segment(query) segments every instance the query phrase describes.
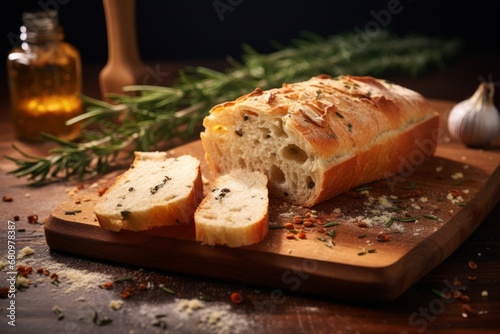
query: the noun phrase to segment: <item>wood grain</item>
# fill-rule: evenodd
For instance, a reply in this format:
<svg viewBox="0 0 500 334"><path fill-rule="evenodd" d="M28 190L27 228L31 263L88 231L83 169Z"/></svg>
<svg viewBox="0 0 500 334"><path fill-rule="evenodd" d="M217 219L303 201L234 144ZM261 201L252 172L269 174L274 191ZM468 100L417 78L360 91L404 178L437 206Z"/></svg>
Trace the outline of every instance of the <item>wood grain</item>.
<svg viewBox="0 0 500 334"><path fill-rule="evenodd" d="M449 142L444 130L435 157L421 162L416 151L414 161L397 177L370 183L368 193L362 196L351 193L338 196L314 207L323 222L336 221L338 225L322 229L320 224L305 229L307 239L286 239L282 229L271 229L265 240L257 245L242 248L208 247L194 241L194 227L165 227L143 232L109 232L100 228L93 215L93 206L98 197L98 186L80 191L74 197L53 210L45 227L46 240L50 248L79 255L149 268L262 285L268 287L329 296L341 299L361 299L365 301L387 301L395 299L449 256L479 225L500 199L500 152L496 150L471 150L458 143ZM374 219L381 216L376 205L378 198L391 195L399 210L396 215L402 218L419 217L417 222L395 222L388 228L384 222L365 225L363 218ZM271 199L270 226L283 225L297 215L303 215L309 210ZM202 173L210 181L211 175L204 161L201 143L196 141L169 151L172 156L190 154L202 160ZM326 233L334 230L331 248L317 238L330 240ZM378 241L380 232L390 239L386 242ZM82 210L73 216L65 213L74 210ZM444 112L441 104L435 102L435 108ZM101 188L113 180L102 181ZM211 188L207 182L205 191Z"/></svg>

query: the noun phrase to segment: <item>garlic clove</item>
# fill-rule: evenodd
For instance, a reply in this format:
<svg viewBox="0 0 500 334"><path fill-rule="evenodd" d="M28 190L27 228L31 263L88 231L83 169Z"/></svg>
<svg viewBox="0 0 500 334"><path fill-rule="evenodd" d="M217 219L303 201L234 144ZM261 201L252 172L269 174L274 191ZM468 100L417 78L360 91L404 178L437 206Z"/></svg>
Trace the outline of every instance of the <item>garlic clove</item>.
<svg viewBox="0 0 500 334"><path fill-rule="evenodd" d="M469 147L480 148L487 146L500 134L500 116L498 110L493 103L494 89L494 83L481 83L476 91L470 98L456 104L450 112L448 119L448 129L452 137Z"/></svg>

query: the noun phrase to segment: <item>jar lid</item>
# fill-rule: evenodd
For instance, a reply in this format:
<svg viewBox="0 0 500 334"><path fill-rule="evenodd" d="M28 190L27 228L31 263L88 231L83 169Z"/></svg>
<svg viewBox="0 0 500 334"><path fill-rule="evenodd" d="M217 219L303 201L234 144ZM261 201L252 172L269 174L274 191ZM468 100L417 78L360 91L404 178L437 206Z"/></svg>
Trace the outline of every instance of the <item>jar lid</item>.
<svg viewBox="0 0 500 334"><path fill-rule="evenodd" d="M54 31L58 28L58 15L57 11L53 10L48 11L30 12L24 12L22 15L22 20L25 27L28 32L41 32L39 33Z"/></svg>

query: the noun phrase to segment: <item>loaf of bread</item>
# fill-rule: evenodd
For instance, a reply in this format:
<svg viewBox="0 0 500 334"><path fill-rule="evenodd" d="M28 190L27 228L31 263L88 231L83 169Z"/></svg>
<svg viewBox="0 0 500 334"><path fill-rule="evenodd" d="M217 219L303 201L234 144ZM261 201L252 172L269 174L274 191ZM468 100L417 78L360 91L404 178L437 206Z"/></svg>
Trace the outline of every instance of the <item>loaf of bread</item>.
<svg viewBox="0 0 500 334"><path fill-rule="evenodd" d="M250 245L260 242L268 233L269 201L267 186L268 181L266 176L259 172L251 172L240 169L234 169L216 179L211 190L197 209L194 217L196 234L196 240L207 245L224 245L230 247L237 247Z"/></svg>
<svg viewBox="0 0 500 334"><path fill-rule="evenodd" d="M203 198L203 187L200 168L200 161L192 156L186 155L175 158L168 158L166 152L135 152L135 158L131 167L116 179L113 185L104 193L96 204L94 210L98 221L102 228L112 231L126 230L139 231L161 226L192 223L195 210Z"/></svg>
<svg viewBox="0 0 500 334"><path fill-rule="evenodd" d="M233 101L223 103L213 107L203 123L205 129L201 136L209 168L217 176L236 168L262 172L268 177L270 195L291 203L309 207L347 191L356 186L387 177L399 172L407 176L411 175L411 168L416 168L435 151L439 126L439 117L420 94L392 83L370 77L342 76L333 78L323 75L304 82L285 84L280 88L265 91L258 89Z"/></svg>

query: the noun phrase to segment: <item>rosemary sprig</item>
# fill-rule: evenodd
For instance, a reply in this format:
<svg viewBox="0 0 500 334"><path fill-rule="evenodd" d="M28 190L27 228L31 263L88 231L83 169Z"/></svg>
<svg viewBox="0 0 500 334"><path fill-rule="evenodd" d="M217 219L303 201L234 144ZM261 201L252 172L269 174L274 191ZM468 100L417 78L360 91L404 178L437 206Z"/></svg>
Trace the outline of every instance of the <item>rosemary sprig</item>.
<svg viewBox="0 0 500 334"><path fill-rule="evenodd" d="M215 104L234 99L258 87L265 89L281 86L285 82L297 82L324 73L333 76L345 74L379 76L398 71L414 75L433 65L441 66L444 59L455 54L461 44L455 40L441 40L417 36L397 37L383 31L363 45L356 45L356 34L344 34L322 37L305 32L287 46L280 46L278 51L263 55L246 44L243 48L242 63L228 57L229 68L223 72L201 67L187 67L180 70L178 81L171 87L137 85L124 87L124 95L108 95L113 104L83 96L87 112L67 122L70 124L80 122L83 128L82 136L78 142L71 142L45 134L44 138L58 145L45 157L30 155L14 147L21 157L6 157L18 166L9 173L19 177L26 177L36 186L55 179L83 178L106 172L116 162L119 153L124 152L131 155L133 151L149 151L182 143L196 135L201 120Z"/></svg>

